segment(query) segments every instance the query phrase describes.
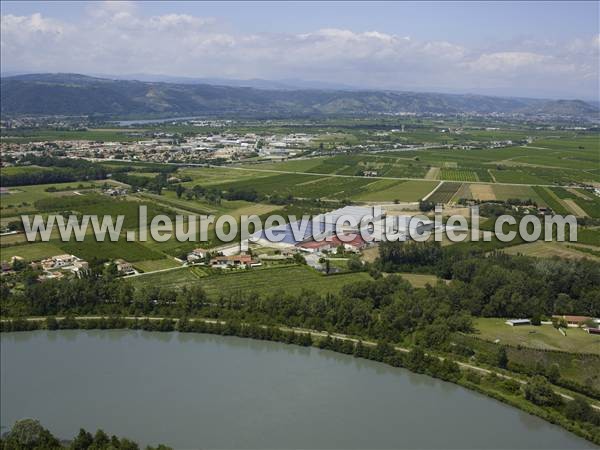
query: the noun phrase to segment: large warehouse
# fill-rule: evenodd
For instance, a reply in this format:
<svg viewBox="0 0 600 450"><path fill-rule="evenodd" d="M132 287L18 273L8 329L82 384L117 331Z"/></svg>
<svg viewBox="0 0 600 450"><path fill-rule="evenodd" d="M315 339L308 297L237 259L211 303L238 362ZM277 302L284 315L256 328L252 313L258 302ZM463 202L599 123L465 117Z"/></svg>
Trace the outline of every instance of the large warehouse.
<svg viewBox="0 0 600 450"><path fill-rule="evenodd" d="M313 217L307 220L302 219L283 225L269 228L254 235L252 239L260 245L290 247L312 240L321 240L334 233L337 221L341 219L345 221L341 231L348 232L358 232L362 228L367 228L377 241L386 240L389 235L391 240L410 240L410 231L420 233L424 231L432 231L435 223L426 219L418 220L409 215L393 216L386 216L384 210L379 207L369 207L347 206L330 212ZM269 235L277 237L277 242L270 240Z"/></svg>

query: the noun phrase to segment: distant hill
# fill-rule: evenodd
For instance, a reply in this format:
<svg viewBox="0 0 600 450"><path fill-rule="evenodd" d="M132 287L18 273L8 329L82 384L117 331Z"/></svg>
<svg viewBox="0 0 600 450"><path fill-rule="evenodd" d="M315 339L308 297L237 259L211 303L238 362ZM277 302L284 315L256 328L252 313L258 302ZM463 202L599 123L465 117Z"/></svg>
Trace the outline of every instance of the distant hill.
<svg viewBox="0 0 600 450"><path fill-rule="evenodd" d="M386 91L317 89L263 89L196 83L155 82L107 79L74 74L28 74L1 78L1 114L6 115L32 114L39 115L80 115L100 114L115 117L154 116L185 116L196 115L219 116L272 117L326 115L356 115L403 112L448 114L465 112L484 113L512 113L562 115L580 117L598 114L598 107L579 100L548 100L467 95Z"/></svg>

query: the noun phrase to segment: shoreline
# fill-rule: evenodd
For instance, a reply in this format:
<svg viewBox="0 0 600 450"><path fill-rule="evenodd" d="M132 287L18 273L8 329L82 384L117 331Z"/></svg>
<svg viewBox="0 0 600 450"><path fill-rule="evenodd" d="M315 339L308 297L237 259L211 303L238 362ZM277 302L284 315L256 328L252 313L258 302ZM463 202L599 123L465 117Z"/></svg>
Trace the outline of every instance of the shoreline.
<svg viewBox="0 0 600 450"><path fill-rule="evenodd" d="M412 372L430 376L482 394L556 425L596 445L600 445L600 434L578 422L571 421L554 409L538 406L524 399L518 392L509 394L495 384L510 381L521 387L527 385L526 381L512 372L508 375L502 372L425 352L419 349L394 346L388 343L379 343L342 334L282 326L272 326L202 318L136 317L132 316L120 317L99 316L56 317L50 326L47 318L35 317L12 319L4 318L0 320L0 333L11 332L45 330L49 331L74 329L89 330L133 330L209 334L285 343L308 347L310 346L379 362L395 367L402 367ZM559 390L553 385L554 392L567 401L572 401L574 397L565 392L571 392L563 388ZM418 353L424 362L411 368L410 359ZM591 402L590 406L598 411L600 406Z"/></svg>

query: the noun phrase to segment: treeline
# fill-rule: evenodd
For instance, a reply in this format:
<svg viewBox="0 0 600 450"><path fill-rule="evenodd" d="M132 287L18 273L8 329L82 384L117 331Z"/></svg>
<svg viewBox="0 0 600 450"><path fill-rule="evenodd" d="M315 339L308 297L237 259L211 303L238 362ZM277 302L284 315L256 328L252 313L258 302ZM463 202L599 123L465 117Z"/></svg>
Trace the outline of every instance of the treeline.
<svg viewBox="0 0 600 450"><path fill-rule="evenodd" d="M160 166L156 165L141 165L135 166L125 165L113 171L111 175L112 179L130 185L133 190L147 190L160 195L164 189L170 186L168 180L177 170L177 166L171 165ZM157 174L153 177L137 175L135 171L147 171ZM188 177L188 179L181 181L189 181L192 179Z"/></svg>
<svg viewBox="0 0 600 450"><path fill-rule="evenodd" d="M138 444L126 438L118 438L116 435L110 436L100 429L93 435L88 431L81 429L75 438L69 441L61 441L48 430L42 426L38 420L30 419L23 419L16 422L9 432L5 433L0 439L0 449L5 450L51 450L58 449L81 450L140 450ZM156 447L147 446L145 450L171 450L171 448L163 445L159 445Z"/></svg>
<svg viewBox="0 0 600 450"><path fill-rule="evenodd" d="M600 264L590 260L540 259L518 256L510 256L500 252L493 252L487 255L482 251L446 248L435 242L381 242L378 267L383 272L410 271L433 273L442 278L451 280L448 293L461 308L476 316L495 317L537 317L555 314L574 314L600 317Z"/></svg>
<svg viewBox="0 0 600 450"><path fill-rule="evenodd" d="M383 338L398 341L416 331L423 330L421 340L429 345L442 341L453 331L471 331L471 318L454 305L444 286L423 290L416 290L406 281L397 276L393 275L376 280L355 283L345 286L337 295L323 295L307 290L297 294L278 292L262 295L240 292L209 299L200 285L175 291L154 285L135 290L128 283L108 276L74 279L67 282L56 280L27 283L22 290L11 289L6 281L2 283L3 299L0 310L3 316L50 315L75 314L79 315L102 314L180 316L184 315L256 321L306 327L316 329L328 329L346 333L363 335L375 339Z"/></svg>
<svg viewBox="0 0 600 450"><path fill-rule="evenodd" d="M59 158L47 156L26 155L20 163L26 163L37 166L52 168L52 170L25 170L10 174L3 174L0 181L1 186L16 186L38 184L60 183L65 182L93 180L105 179L107 176L107 170L101 165L86 160Z"/></svg>

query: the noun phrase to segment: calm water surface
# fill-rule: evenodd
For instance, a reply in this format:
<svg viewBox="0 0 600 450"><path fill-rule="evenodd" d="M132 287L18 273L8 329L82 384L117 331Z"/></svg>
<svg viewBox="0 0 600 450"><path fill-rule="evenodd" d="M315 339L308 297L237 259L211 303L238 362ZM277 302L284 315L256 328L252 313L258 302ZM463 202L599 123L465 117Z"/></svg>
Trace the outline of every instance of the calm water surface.
<svg viewBox="0 0 600 450"><path fill-rule="evenodd" d="M91 431L101 427L108 433L128 437L145 444L163 443L179 448L402 448L544 449L595 448L589 443L555 426L471 391L404 370L327 351L237 338L206 335L112 330L108 331L39 331L1 334L0 420L4 428L20 418L36 417L58 437L71 438L81 426Z"/></svg>

